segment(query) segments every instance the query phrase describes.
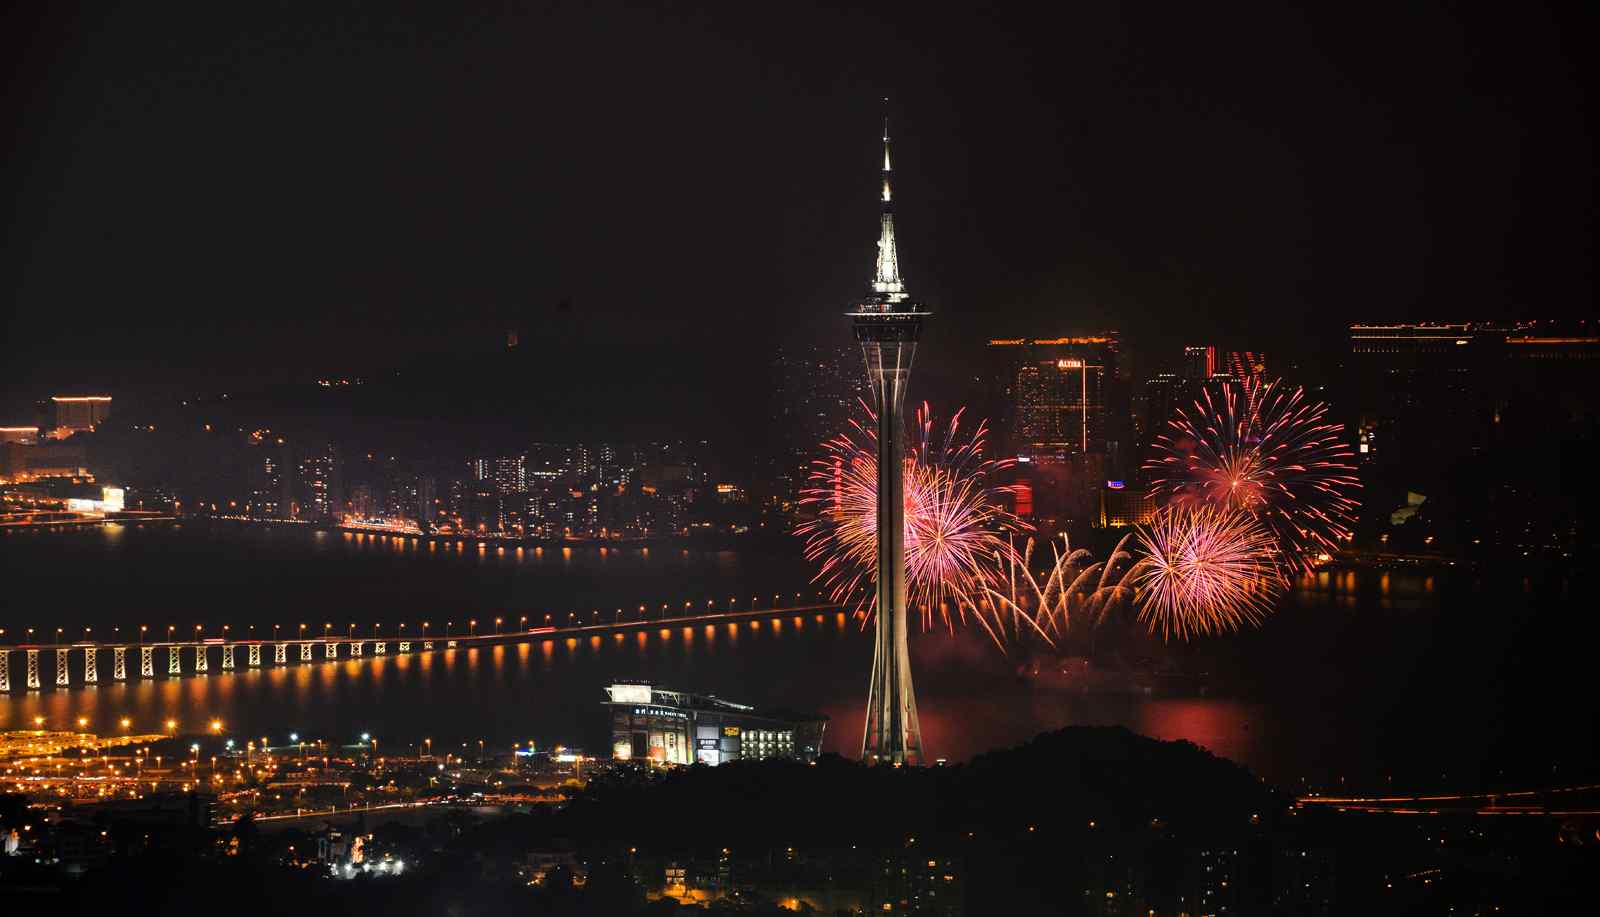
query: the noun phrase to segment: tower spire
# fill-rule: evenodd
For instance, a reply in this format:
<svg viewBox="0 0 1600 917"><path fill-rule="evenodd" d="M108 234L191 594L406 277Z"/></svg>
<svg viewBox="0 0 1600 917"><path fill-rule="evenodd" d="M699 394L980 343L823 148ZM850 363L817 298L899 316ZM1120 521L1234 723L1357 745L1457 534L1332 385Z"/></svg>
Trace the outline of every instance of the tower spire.
<svg viewBox="0 0 1600 917"><path fill-rule="evenodd" d="M874 278L871 287L874 293L881 295L886 304L900 303L908 297L899 270L894 224L891 181L892 171L888 114L885 110L883 133L884 156L883 160L881 202L880 232Z"/></svg>

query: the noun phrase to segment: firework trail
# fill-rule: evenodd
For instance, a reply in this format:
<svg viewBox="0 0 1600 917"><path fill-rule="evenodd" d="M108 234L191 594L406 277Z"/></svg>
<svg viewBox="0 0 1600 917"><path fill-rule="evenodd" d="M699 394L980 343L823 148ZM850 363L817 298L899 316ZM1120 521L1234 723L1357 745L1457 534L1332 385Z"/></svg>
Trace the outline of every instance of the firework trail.
<svg viewBox="0 0 1600 917"><path fill-rule="evenodd" d="M1336 550L1338 541L1349 539L1359 505L1356 493L1360 487L1350 448L1343 442L1344 425L1326 422L1327 404L1307 400L1302 388L1289 389L1276 381L1266 384L1226 384L1218 397L1208 388L1189 410L1180 408L1167 430L1155 439L1155 454L1144 466L1152 475L1150 497L1168 506L1237 509L1253 515L1266 527L1274 542L1269 547L1284 574L1307 569L1317 553Z"/></svg>
<svg viewBox="0 0 1600 917"><path fill-rule="evenodd" d="M1094 630L1120 610L1132 605L1137 591L1130 585L1130 577L1139 570L1141 563L1127 549L1131 534L1121 539L1105 562L1096 562L1088 550L1071 548L1069 539L1063 534L1059 544L1051 540L1051 563L1042 575L1033 574L1032 563L1035 547L1031 539L1017 557L1015 569L1010 571L1007 592L993 591L991 600L1015 617L1026 618L1032 630L1046 634L1047 639L1064 635L1072 629Z"/></svg>
<svg viewBox="0 0 1600 917"><path fill-rule="evenodd" d="M1012 463L985 457L986 424L981 423L967 436L961 428L962 411L957 411L946 425L937 425L926 403L915 413L918 435L907 455L905 470L907 594L911 608L921 613L925 629L939 621L952 630L971 615L999 644L1007 632L1006 622L992 598L994 588L1003 581L1014 553L1008 536L1028 529L1025 523L1002 507L1001 500L1010 489L993 483L994 477ZM865 621L876 612L877 516L876 417L863 401L863 417L852 420L847 431L823 444L824 456L813 462L800 502L817 508L817 516L796 529L805 539L805 556L820 565L816 580L824 584L836 602L853 602Z"/></svg>
<svg viewBox="0 0 1600 917"><path fill-rule="evenodd" d="M1208 505L1192 508L1170 507L1159 512L1151 524L1138 530L1139 546L1144 556L1125 577L1135 591L1139 619L1152 635L1187 640L1192 637L1234 631L1247 624L1258 624L1271 610L1285 583L1272 560L1274 537L1254 514L1243 510Z"/></svg>

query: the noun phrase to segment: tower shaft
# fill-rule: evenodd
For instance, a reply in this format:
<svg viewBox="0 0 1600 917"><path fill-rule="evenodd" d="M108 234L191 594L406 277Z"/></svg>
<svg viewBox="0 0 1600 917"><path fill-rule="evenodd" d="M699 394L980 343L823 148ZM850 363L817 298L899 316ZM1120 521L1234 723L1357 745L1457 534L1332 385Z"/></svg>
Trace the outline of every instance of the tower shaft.
<svg viewBox="0 0 1600 917"><path fill-rule="evenodd" d="M877 498L877 580L874 661L869 689L862 758L893 764L922 764L922 739L915 701L909 660L905 562L904 417L905 394L916 347L915 340L877 340L884 332L903 334L916 328L904 322L865 324L858 321L856 331L861 340L877 414L877 463L879 488Z"/></svg>

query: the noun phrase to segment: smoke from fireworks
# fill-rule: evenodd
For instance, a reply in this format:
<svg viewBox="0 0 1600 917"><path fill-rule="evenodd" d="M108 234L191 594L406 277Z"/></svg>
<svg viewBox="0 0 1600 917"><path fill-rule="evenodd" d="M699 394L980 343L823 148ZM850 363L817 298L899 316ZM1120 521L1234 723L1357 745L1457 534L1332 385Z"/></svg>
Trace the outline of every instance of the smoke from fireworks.
<svg viewBox="0 0 1600 917"><path fill-rule="evenodd" d="M1012 551L1006 534L1025 530L1027 525L1000 505L1007 488L993 484L995 475L1011 463L985 457L986 426L981 422L968 437L961 428L962 411L957 411L946 426L936 426L926 403L916 413L918 436L905 462L907 596L910 607L921 612L925 629L937 619L951 629L971 615L999 642L1005 631L990 592L1002 579ZM823 444L824 456L813 462L800 502L816 508L817 516L796 529L805 539L805 557L820 564L817 580L825 584L835 601L856 603L858 611L868 617L876 611L877 515L877 422L872 410L863 403L864 417L852 420L847 431Z"/></svg>
<svg viewBox="0 0 1600 917"><path fill-rule="evenodd" d="M1144 467L1152 473L1151 496L1171 506L1234 509L1252 514L1268 529L1274 543L1267 545L1285 572L1307 569L1317 552L1336 550L1338 540L1348 539L1359 505L1355 492L1360 488L1350 449L1343 441L1343 424L1326 422L1327 404L1306 400L1303 389L1286 387L1275 381L1267 384L1226 384L1218 397L1208 387L1190 409L1179 409L1166 430L1155 439L1156 454Z"/></svg>
<svg viewBox="0 0 1600 917"><path fill-rule="evenodd" d="M1222 633L1259 623L1271 610L1284 582L1272 561L1274 538L1255 516L1243 510L1211 506L1167 508L1138 533L1142 557L1126 578L1137 592L1138 620L1153 634L1186 640L1194 636Z"/></svg>

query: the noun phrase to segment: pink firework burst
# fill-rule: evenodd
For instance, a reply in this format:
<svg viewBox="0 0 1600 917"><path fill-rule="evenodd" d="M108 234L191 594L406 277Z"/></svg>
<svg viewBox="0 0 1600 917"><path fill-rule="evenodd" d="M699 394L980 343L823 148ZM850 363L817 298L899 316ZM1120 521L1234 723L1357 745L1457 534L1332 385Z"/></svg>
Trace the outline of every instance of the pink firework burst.
<svg viewBox="0 0 1600 917"><path fill-rule="evenodd" d="M1152 633L1182 640L1237 630L1243 626L1257 624L1272 611L1284 581L1272 560L1275 539L1257 517L1243 510L1204 505L1196 507L1167 507L1138 533L1142 557L1124 577L1136 591L1139 621Z"/></svg>
<svg viewBox="0 0 1600 917"><path fill-rule="evenodd" d="M916 413L917 434L905 462L907 592L910 608L921 613L925 629L938 620L951 629L971 615L999 642L1006 631L991 594L1003 580L1013 552L1006 536L1026 530L1028 526L1001 505L1008 488L994 484L995 476L1012 462L985 456L986 424L980 423L968 436L961 427L962 411L957 411L946 425L937 425L926 403ZM863 402L861 418L853 419L847 431L823 444L824 456L814 461L800 502L815 509L816 515L796 530L805 538L805 557L820 564L818 577L836 601L854 604L865 621L876 611L877 439L875 414Z"/></svg>
<svg viewBox="0 0 1600 917"><path fill-rule="evenodd" d="M1301 388L1289 388L1276 381L1266 384L1226 383L1218 396L1208 388L1190 408L1180 408L1154 444L1155 455L1144 466L1152 475L1150 495L1170 506L1235 509L1254 515L1274 538L1272 548L1284 572L1307 569L1316 553L1335 550L1339 541L1349 539L1357 511L1360 485L1342 424L1327 422L1327 404L1309 401Z"/></svg>

